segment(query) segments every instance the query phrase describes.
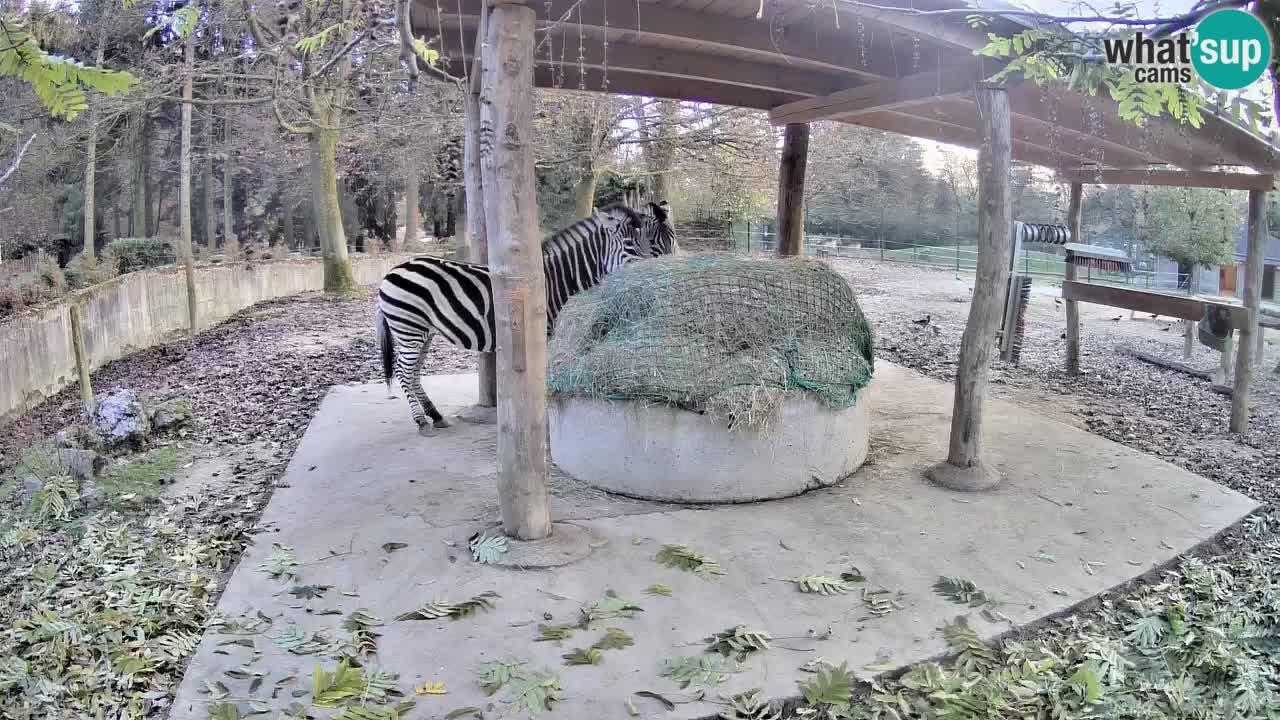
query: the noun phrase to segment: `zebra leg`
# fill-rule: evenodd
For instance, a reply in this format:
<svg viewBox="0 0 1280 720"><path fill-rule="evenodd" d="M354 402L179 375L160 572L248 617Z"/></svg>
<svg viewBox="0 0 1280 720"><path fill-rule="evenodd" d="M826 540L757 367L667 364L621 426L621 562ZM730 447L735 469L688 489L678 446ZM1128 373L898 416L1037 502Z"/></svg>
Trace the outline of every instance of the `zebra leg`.
<svg viewBox="0 0 1280 720"><path fill-rule="evenodd" d="M418 373L430 334L417 338L401 338L396 345L396 357L395 372L409 405L413 419L418 426L420 435L428 437L434 434L434 427L423 406L433 408L420 383Z"/></svg>
<svg viewBox="0 0 1280 720"><path fill-rule="evenodd" d="M435 429L444 429L452 425L439 411L427 395L421 384L421 368L424 362L430 345L434 337L434 333L428 332L425 337L417 356L412 372L412 383L419 401L424 409L427 416L429 416Z"/></svg>

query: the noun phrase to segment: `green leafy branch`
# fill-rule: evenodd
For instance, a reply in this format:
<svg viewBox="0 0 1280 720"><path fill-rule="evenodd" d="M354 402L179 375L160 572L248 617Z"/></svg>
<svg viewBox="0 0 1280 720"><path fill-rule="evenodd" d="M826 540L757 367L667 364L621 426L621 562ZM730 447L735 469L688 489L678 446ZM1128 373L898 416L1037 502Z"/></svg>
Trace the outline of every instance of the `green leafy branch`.
<svg viewBox="0 0 1280 720"><path fill-rule="evenodd" d="M1107 64L1096 50L1106 36L1094 34L1068 35L1059 31L1028 29L1005 38L988 32L988 44L973 51L976 55L1007 60L1006 65L990 78L990 82L1004 82L1015 75L1038 86L1059 85L1094 97L1104 88L1119 105L1118 112L1123 119L1138 126L1144 125L1148 119L1164 115L1197 128L1203 123L1202 110L1208 102L1199 86L1192 88L1172 83L1138 83L1132 67Z"/></svg>
<svg viewBox="0 0 1280 720"><path fill-rule="evenodd" d="M102 68L87 66L71 58L49 54L41 47L26 25L13 17L0 17L0 77L14 77L28 83L41 103L52 116L71 121L88 106L86 89L113 96L125 94L138 80L128 72L107 70Z"/></svg>

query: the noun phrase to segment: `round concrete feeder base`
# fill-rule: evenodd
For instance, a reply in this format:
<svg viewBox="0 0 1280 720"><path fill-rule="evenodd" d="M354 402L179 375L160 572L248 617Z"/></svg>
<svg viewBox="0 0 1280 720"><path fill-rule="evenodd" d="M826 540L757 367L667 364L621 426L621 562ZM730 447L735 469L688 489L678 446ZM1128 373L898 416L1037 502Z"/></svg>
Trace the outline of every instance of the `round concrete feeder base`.
<svg viewBox="0 0 1280 720"><path fill-rule="evenodd" d="M552 398L549 402L551 457L562 470L588 485L626 496L659 501L697 503L739 503L787 497L833 484L857 470L867 460L869 425L868 401L864 395L854 407L834 411L807 396L786 397L769 427L762 430L740 427L730 429L717 418L662 405L580 398Z"/></svg>

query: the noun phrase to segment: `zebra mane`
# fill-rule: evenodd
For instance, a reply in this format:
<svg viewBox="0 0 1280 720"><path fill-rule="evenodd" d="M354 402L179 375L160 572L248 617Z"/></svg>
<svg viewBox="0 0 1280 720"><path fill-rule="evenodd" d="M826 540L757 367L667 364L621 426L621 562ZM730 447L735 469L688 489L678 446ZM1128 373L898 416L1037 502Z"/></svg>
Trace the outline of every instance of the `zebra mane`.
<svg viewBox="0 0 1280 720"><path fill-rule="evenodd" d="M633 226L637 228L642 227L642 219L639 213L635 209L623 204L613 204L598 210L600 214L607 215L615 211L620 211L625 213L629 218Z"/></svg>
<svg viewBox="0 0 1280 720"><path fill-rule="evenodd" d="M541 245L546 246L550 241L575 228L594 228L599 222L597 215L606 215L613 211L621 211L627 214L634 227L638 228L642 226L641 216L633 209L621 204L615 204L595 211L591 216L580 219L544 237Z"/></svg>

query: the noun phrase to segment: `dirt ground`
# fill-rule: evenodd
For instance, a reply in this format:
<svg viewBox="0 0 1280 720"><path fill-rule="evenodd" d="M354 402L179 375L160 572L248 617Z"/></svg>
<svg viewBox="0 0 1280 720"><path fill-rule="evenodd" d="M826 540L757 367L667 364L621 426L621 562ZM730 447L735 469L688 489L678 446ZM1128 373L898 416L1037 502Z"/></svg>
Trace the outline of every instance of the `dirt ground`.
<svg viewBox="0 0 1280 720"><path fill-rule="evenodd" d="M1269 335L1261 376L1252 384L1249 432L1238 436L1227 431L1231 399L1213 392L1208 382L1144 363L1119 350L1126 345L1172 360L1182 360L1183 339L1181 321L1139 314L1131 321L1129 311L1082 303L1081 376L1071 377L1065 373L1065 310L1056 288L1037 278L1026 315L1026 332L1018 367L996 360L991 370L992 394L1035 406L1043 412L1133 448L1157 456L1271 505L1280 501L1280 376L1272 372L1280 358L1280 332ZM853 282L865 311L875 326L877 355L939 379L954 380L960 342L969 308L973 277L947 271L873 262L836 260L836 264ZM1217 369L1220 353L1197 343L1190 364L1202 369Z"/></svg>

